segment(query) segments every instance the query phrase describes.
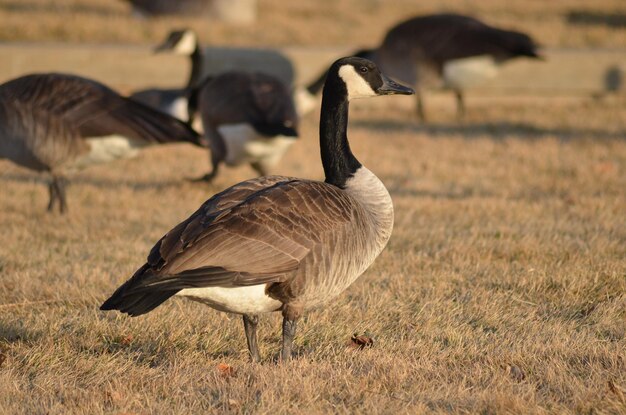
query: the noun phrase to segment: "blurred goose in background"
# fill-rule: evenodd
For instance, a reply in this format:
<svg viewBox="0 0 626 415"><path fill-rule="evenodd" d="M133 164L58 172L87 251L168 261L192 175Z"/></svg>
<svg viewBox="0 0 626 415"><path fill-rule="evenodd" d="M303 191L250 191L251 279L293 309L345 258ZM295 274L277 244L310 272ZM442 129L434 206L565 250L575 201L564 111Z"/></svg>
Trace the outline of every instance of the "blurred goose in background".
<svg viewBox="0 0 626 415"><path fill-rule="evenodd" d="M140 16L183 15L194 15L203 14L208 12L214 0L123 0L133 5L133 12Z"/></svg>
<svg viewBox="0 0 626 415"><path fill-rule="evenodd" d="M288 88L282 81L268 74L231 71L208 78L192 92L189 101L190 124L198 113L211 150L212 171L197 180L211 181L216 175L222 162L232 167L248 163L261 176L268 174L298 137L298 117L292 97Z"/></svg>
<svg viewBox="0 0 626 415"><path fill-rule="evenodd" d="M209 199L192 215L165 235L152 249L145 264L101 306L101 310L116 310L136 316L149 312L172 296L177 295L201 302L218 310L243 315L244 328L251 357L255 362L260 360L256 331L259 314L280 311L283 316L283 340L281 356L284 361L290 358L298 318L307 310L325 303L340 294L364 272L385 247L393 229L393 205L389 194L381 181L358 161L350 150L347 135L349 100L356 98L394 94L411 94L411 89L399 85L382 75L372 62L359 58L352 57L339 59L330 67L323 93L320 127L321 158L326 178L324 182L289 177L271 176L248 180L227 189Z"/></svg>
<svg viewBox="0 0 626 415"><path fill-rule="evenodd" d="M191 74L186 88L169 90L151 89L136 92L129 98L142 102L187 122L198 130L204 130L211 148L212 171L197 180L210 182L216 175L222 162L232 167L249 163L259 175L266 175L279 161L297 137L298 116L290 90L281 80L272 75L256 72L227 71L213 76L206 77L201 82L203 55L194 31L188 29L171 32L165 42L156 48L157 51L169 51L191 57Z"/></svg>
<svg viewBox="0 0 626 415"><path fill-rule="evenodd" d="M135 100L143 103L177 118L184 121L189 121L188 104L188 97L192 90L202 79L202 68L204 56L198 42L196 34L192 29L179 30L172 31L164 42L155 48L155 53L169 51L173 53L190 57L191 65L190 73L186 87L182 88L166 89L153 88L135 92L129 97Z"/></svg>
<svg viewBox="0 0 626 415"><path fill-rule="evenodd" d="M382 70L394 79L414 86L416 90L418 116L422 120L426 119L423 101L423 91L430 88L443 87L454 91L457 102L457 113L460 119L465 113L463 90L495 76L501 64L516 57L542 58L539 54L537 45L527 34L493 27L471 17L455 14L438 14L412 18L399 24L389 30L380 46L376 49L359 50L355 55L374 61ZM308 92L314 95L320 91L326 74L324 73L307 87Z"/></svg>
<svg viewBox="0 0 626 415"><path fill-rule="evenodd" d="M183 141L204 146L202 138L186 124L167 115L124 97L96 81L72 75L50 73L23 76L0 85L0 158L6 158L21 166L37 171L49 172L52 177L49 187L49 198L48 210L52 211L57 203L62 214L67 208L65 190L67 172L90 165L134 156L140 148L148 145Z"/></svg>
<svg viewBox="0 0 626 415"><path fill-rule="evenodd" d="M219 21L234 24L249 24L254 22L257 17L257 0L124 0L132 5L133 9L133 14L139 17L161 17L171 15L182 15L195 17L204 16L208 16Z"/></svg>

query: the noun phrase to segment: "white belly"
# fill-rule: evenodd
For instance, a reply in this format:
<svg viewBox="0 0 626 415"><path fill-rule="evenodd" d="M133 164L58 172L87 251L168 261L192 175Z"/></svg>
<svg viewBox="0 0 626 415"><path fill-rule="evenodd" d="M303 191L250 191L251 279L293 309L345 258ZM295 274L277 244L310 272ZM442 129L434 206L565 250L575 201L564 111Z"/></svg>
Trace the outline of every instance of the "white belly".
<svg viewBox="0 0 626 415"><path fill-rule="evenodd" d="M492 57L487 55L478 56L450 61L444 64L443 71L443 77L447 87L462 89L474 86L496 75L498 71L498 66Z"/></svg>
<svg viewBox="0 0 626 415"><path fill-rule="evenodd" d="M186 97L179 97L170 103L164 111L168 114L180 120L185 121L189 120L188 105L188 101Z"/></svg>
<svg viewBox="0 0 626 415"><path fill-rule="evenodd" d="M123 158L130 158L136 156L140 148L146 146L148 143L136 140L131 140L125 137L116 135L111 136L95 138L87 138L86 141L90 148L90 151L76 160L73 164L74 167L85 167L92 164L97 164L104 163Z"/></svg>
<svg viewBox="0 0 626 415"><path fill-rule="evenodd" d="M253 286L228 288L218 287L192 288L180 290L176 295L185 297L195 301L201 302L214 308L221 311L242 314L251 314L264 313L276 311L282 306L281 302L270 297L265 292L266 284Z"/></svg>
<svg viewBox="0 0 626 415"><path fill-rule="evenodd" d="M192 128L197 132L200 134L203 134L204 132L201 116L196 116L192 124Z"/></svg>
<svg viewBox="0 0 626 415"><path fill-rule="evenodd" d="M279 136L271 137L267 137L259 134L248 124L239 124L223 125L218 128L219 132L224 138L226 146L226 164L233 166L245 163L257 162L261 162L267 167L271 167L276 164L288 149L296 140L292 137Z"/></svg>
<svg viewBox="0 0 626 415"><path fill-rule="evenodd" d="M297 114L301 117L311 112L319 105L316 96L312 94L305 88L301 87L297 87L294 92L293 97L296 108Z"/></svg>

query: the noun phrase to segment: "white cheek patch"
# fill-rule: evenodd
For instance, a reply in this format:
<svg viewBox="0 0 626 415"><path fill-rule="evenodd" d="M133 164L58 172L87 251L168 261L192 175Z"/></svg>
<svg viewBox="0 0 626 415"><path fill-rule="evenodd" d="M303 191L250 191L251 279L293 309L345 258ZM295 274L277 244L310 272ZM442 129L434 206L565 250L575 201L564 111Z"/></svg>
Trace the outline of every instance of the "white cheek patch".
<svg viewBox="0 0 626 415"><path fill-rule="evenodd" d="M186 31L181 38L177 43L174 49L174 53L182 55L191 55L194 51L197 45L197 41L196 36L192 31Z"/></svg>
<svg viewBox="0 0 626 415"><path fill-rule="evenodd" d="M376 96L377 94L371 87L356 71L352 65L342 65L339 70L339 75L343 80L346 85L348 93L348 99L362 98Z"/></svg>

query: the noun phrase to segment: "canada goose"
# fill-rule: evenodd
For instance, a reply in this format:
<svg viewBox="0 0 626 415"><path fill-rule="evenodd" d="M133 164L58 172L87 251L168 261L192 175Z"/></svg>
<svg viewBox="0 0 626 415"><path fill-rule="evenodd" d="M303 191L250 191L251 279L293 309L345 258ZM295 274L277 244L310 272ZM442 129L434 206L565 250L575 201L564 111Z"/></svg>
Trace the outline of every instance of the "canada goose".
<svg viewBox="0 0 626 415"><path fill-rule="evenodd" d="M171 32L166 41L157 47L156 51L171 51L191 57L191 74L186 88L170 90L149 89L132 94L130 98L142 102L187 122L198 130L203 129L210 142L211 151L212 171L197 180L210 181L215 177L222 161L231 167L248 163L261 175L266 175L278 162L297 137L298 115L288 87L280 80L272 75L256 72L229 71L206 77L201 83L203 55L194 31L188 29Z"/></svg>
<svg viewBox="0 0 626 415"><path fill-rule="evenodd" d="M242 314L251 359L260 360L256 334L258 314L281 311L283 316L282 360L290 359L297 320L304 311L328 301L341 293L364 272L384 248L391 234L393 225L393 205L389 194L381 181L355 158L348 143L347 134L349 100L356 98L394 94L412 94L413 90L397 84L381 74L373 62L355 57L338 59L330 68L323 92L320 128L321 158L326 178L324 182L289 177L271 176L247 180L225 190L209 199L192 215L165 235L152 249L145 264L101 306L101 310L116 310L136 316L149 312L172 296L177 295L201 302L221 311Z"/></svg>
<svg viewBox="0 0 626 415"><path fill-rule="evenodd" d="M139 17L160 17L170 15L183 15L196 17L205 15L209 15L214 18L220 21L236 24L249 24L255 21L257 17L257 0L123 0L133 5L133 14Z"/></svg>
<svg viewBox="0 0 626 415"><path fill-rule="evenodd" d="M184 121L189 121L188 106L188 96L193 88L198 84L201 79L202 75L203 54L194 31L189 29L177 30L170 33L164 42L155 48L155 53L169 51L180 55L189 56L191 61L191 68L189 78L185 88L164 89L154 88L138 91L129 96L130 98L150 106Z"/></svg>
<svg viewBox="0 0 626 415"><path fill-rule="evenodd" d="M195 112L199 113L204 131L210 145L211 153L212 171L197 180L211 181L216 175L222 162L230 166L237 166L248 162L260 176L266 175L298 137L298 118L293 101L288 89L279 79L267 74L230 71L208 78L192 92L189 101L190 124L194 122Z"/></svg>
<svg viewBox="0 0 626 415"><path fill-rule="evenodd" d="M142 16L183 15L196 15L206 13L210 10L211 4L214 0L178 0L174 1L170 0L124 0L131 4L135 13Z"/></svg>
<svg viewBox="0 0 626 415"><path fill-rule="evenodd" d="M204 146L203 142L196 132L182 122L120 95L98 82L73 75L50 73L23 76L0 85L0 158L6 158L19 165L38 171L47 171L53 176L49 188L50 198L47 210L52 211L57 202L62 213L66 210L65 173L73 169L135 155L139 148L150 144L185 141Z"/></svg>
<svg viewBox="0 0 626 415"><path fill-rule="evenodd" d="M516 57L542 58L538 53L538 46L529 36L523 33L492 27L474 18L456 14L437 14L413 18L399 24L388 31L381 45L376 49L358 51L356 55L372 60L386 73L393 78L414 86L416 90L418 116L422 120L426 119L423 102L423 90L441 86L454 90L457 101L457 115L463 117L465 110L463 90L496 75L500 64ZM322 81L318 79L306 88L312 95L320 91Z"/></svg>

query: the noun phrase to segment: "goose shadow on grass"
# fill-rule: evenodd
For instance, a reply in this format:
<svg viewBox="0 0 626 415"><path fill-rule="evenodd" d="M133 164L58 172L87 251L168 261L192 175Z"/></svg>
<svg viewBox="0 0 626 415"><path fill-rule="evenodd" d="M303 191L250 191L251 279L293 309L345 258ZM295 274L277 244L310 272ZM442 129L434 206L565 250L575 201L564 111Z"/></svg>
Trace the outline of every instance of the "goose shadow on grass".
<svg viewBox="0 0 626 415"><path fill-rule="evenodd" d="M392 197L406 197L422 199L429 199L455 201L459 201L474 198L487 199L499 196L493 192L482 191L476 191L470 188L435 190L437 191L412 188L398 184L401 180L392 177L393 178L384 179L390 183L387 188Z"/></svg>
<svg viewBox="0 0 626 415"><path fill-rule="evenodd" d="M580 10L570 10L566 16L567 23L571 25L588 26L604 26L612 28L626 28L626 13L611 12Z"/></svg>
<svg viewBox="0 0 626 415"><path fill-rule="evenodd" d="M387 132L411 132L425 134L432 137L459 135L469 139L481 138L488 136L496 140L511 138L520 138L528 140L538 140L548 137L556 137L562 141L569 141L583 139L614 140L621 140L626 141L626 132L614 132L595 129L563 128L546 128L523 122L480 122L476 123L464 122L445 124L418 124L408 121L378 120L357 120L351 123L352 127L369 129L374 131Z"/></svg>
<svg viewBox="0 0 626 415"><path fill-rule="evenodd" d="M23 341L37 341L42 337L42 333L40 331L27 329L23 324L15 322L5 322L0 324L0 352L2 352L2 344L9 345Z"/></svg>
<svg viewBox="0 0 626 415"><path fill-rule="evenodd" d="M123 187L128 187L135 191L158 190L166 190L174 187L189 186L203 186L209 190L214 190L219 187L219 183L193 183L189 180L193 177L186 177L157 181L144 181L129 179L108 179L79 174L68 176L69 182L69 187L76 185L88 185L104 189L113 189ZM12 181L22 183L37 183L47 186L49 182L49 176L45 174L9 172L5 173L0 172L0 182L5 181Z"/></svg>
<svg viewBox="0 0 626 415"><path fill-rule="evenodd" d="M71 6L60 6L51 1L47 4L43 4L30 1L21 0L19 1L4 1L0 3L0 10L4 10L13 12L28 13L39 13L43 12L50 13L64 13L69 12L89 14L104 16L118 16L120 13L108 7L86 4L75 4Z"/></svg>

